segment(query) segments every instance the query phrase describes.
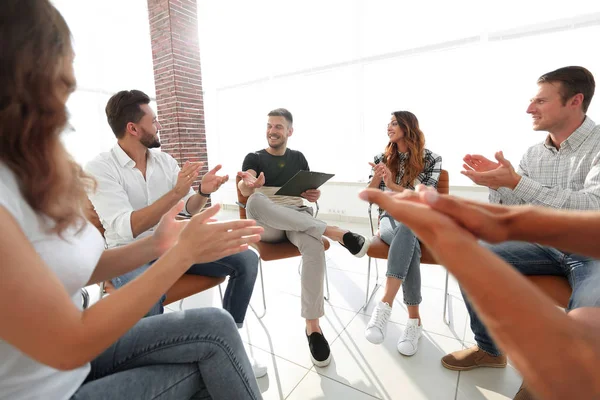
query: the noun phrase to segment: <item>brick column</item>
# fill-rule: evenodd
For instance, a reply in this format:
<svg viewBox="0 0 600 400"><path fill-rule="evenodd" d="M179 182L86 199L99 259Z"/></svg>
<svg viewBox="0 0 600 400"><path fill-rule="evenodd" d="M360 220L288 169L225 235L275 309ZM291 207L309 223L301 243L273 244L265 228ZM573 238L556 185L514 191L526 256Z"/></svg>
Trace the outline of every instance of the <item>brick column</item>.
<svg viewBox="0 0 600 400"><path fill-rule="evenodd" d="M151 35L155 84L156 88L157 114L162 127L160 135L163 150L171 155L182 165L189 160L207 162L207 154L204 117L202 85L197 20L197 0L147 0ZM207 171L206 163L201 174Z"/></svg>

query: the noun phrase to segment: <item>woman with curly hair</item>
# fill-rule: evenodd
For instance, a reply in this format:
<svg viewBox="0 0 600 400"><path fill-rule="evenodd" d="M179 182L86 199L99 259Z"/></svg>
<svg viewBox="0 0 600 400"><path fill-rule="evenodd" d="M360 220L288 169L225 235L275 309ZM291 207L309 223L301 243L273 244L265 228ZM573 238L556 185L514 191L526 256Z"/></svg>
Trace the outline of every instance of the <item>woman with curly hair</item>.
<svg viewBox="0 0 600 400"><path fill-rule="evenodd" d="M365 336L371 343L379 344L384 341L393 303L400 286L403 288L404 302L408 309L409 318L403 333L397 344L397 349L402 355L411 356L417 352L419 339L422 333L422 326L419 311L419 305L421 301L421 288L420 265L421 251L418 239L408 227L397 221L388 213L380 209L379 237L390 246L388 255L386 281L383 298L376 306L365 332ZM419 183L437 188L442 158L425 148L425 138L415 115L408 111L397 111L392 113L391 120L388 124L387 131L389 141L384 152L375 157L370 178L369 188L378 188L384 191L400 192L406 189L414 189Z"/></svg>

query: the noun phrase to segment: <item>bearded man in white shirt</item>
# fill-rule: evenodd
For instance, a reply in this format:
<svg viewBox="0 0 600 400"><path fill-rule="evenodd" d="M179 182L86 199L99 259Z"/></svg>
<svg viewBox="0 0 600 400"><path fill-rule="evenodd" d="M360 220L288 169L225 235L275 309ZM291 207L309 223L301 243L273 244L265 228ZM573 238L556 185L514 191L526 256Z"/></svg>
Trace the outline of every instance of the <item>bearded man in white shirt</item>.
<svg viewBox="0 0 600 400"><path fill-rule="evenodd" d="M211 194L228 180L228 176L216 175L221 166L217 166L203 176L197 193L192 187L204 163L188 162L181 168L173 157L156 149L161 146L157 132L162 128L149 104L151 98L139 90L119 91L110 98L105 109L108 122L117 139L117 144L108 152L100 154L86 165L85 170L97 180L97 190L89 196L105 230L106 243L109 248L116 247L153 234L154 229L163 215L180 201L184 201L186 212L193 215L201 211ZM232 255L212 263L192 265L186 274L229 278L222 305L233 317L238 327L242 327L257 276L258 258L253 251L248 250ZM151 263L110 281L117 288L138 277L149 267ZM256 377L264 376L268 370L251 359ZM163 313L162 300L149 311L148 316Z"/></svg>

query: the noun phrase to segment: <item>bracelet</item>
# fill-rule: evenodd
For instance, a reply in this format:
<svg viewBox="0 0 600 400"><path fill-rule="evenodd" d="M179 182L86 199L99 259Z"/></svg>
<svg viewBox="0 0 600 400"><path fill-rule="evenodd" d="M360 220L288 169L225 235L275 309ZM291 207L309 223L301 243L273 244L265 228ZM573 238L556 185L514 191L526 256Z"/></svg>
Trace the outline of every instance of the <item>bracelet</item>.
<svg viewBox="0 0 600 400"><path fill-rule="evenodd" d="M210 196L210 194L203 193L201 190L201 188L199 185L198 194L204 197L209 198Z"/></svg>

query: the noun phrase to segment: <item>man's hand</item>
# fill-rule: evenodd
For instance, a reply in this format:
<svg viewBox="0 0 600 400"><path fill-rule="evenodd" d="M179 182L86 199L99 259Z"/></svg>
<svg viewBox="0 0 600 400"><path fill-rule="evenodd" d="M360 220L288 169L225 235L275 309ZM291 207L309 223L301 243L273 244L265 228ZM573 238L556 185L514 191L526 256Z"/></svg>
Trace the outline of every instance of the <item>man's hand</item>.
<svg viewBox="0 0 600 400"><path fill-rule="evenodd" d="M256 189L262 187L265 183L265 177L263 172L262 172L257 176L259 177L255 177L250 173L246 171L240 171L237 175L241 178L245 185L249 188Z"/></svg>
<svg viewBox="0 0 600 400"><path fill-rule="evenodd" d="M520 181L521 177L515 170L511 163L505 159L501 151L495 154L495 158L499 161L495 163L482 157L485 160L478 163L474 163L472 167L464 165L466 169L460 172L475 183L496 190L501 187L506 187L510 189L514 189ZM491 169L493 163L496 167ZM469 162L473 162L471 158Z"/></svg>
<svg viewBox="0 0 600 400"><path fill-rule="evenodd" d="M197 177L201 168L205 164L202 162L191 162L187 161L184 165L178 175L177 181L173 191L180 199L189 193L190 188Z"/></svg>
<svg viewBox="0 0 600 400"><path fill-rule="evenodd" d="M500 166L500 164L490 160L485 157L481 155L473 154L475 155L468 154L462 159L465 163L463 166L465 170L473 170L479 172L485 172L493 170Z"/></svg>
<svg viewBox="0 0 600 400"><path fill-rule="evenodd" d="M221 165L217 165L217 166L205 174L202 178L200 188L200 192L207 194L213 193L219 189L221 185L228 181L229 177L228 175L223 176L219 176L215 174L223 167Z"/></svg>
<svg viewBox="0 0 600 400"><path fill-rule="evenodd" d="M300 194L302 195L301 196L310 202L315 202L319 199L321 194L320 190L316 189L310 189Z"/></svg>

